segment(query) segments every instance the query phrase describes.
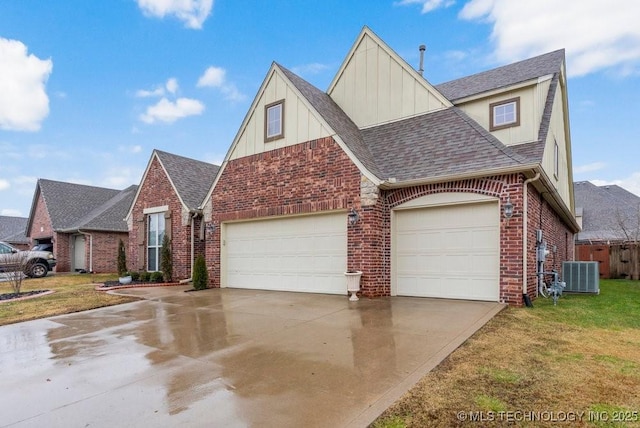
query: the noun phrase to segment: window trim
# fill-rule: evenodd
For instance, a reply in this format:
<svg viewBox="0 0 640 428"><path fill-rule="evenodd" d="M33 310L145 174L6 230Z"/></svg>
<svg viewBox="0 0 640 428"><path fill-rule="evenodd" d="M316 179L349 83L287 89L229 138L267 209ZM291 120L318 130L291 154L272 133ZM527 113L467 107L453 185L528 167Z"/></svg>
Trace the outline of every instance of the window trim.
<svg viewBox="0 0 640 428"><path fill-rule="evenodd" d="M265 142L268 142L284 138L285 118L285 101L286 100L282 99L266 105L265 104L264 124L264 128ZM280 133L268 136L268 114L270 109L277 106L280 106Z"/></svg>
<svg viewBox="0 0 640 428"><path fill-rule="evenodd" d="M165 216L164 212L155 212L147 214L146 237L146 255L145 253L146 261L146 271L151 272L160 271L161 263L160 259L162 250L162 240L158 238L166 233L166 227ZM163 219L163 228L161 233L159 226L156 231L156 245L150 245L150 230L152 217L157 216L158 220L161 218ZM156 269L152 270L150 265L149 254L149 249L153 249L155 252Z"/></svg>
<svg viewBox="0 0 640 428"><path fill-rule="evenodd" d="M521 125L520 124L520 97L517 97L493 103L489 104L490 110L490 131L493 131ZM498 107L513 103L515 106L515 121L502 124L498 125L495 125L495 109Z"/></svg>

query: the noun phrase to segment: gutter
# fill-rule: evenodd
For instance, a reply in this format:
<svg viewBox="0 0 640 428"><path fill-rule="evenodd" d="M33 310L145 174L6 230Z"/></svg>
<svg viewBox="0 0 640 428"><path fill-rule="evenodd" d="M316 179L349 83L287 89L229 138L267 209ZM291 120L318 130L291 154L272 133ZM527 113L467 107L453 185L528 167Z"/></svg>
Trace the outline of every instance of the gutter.
<svg viewBox="0 0 640 428"><path fill-rule="evenodd" d="M441 183L444 181L456 181L477 178L485 178L489 176L508 174L517 173L521 173L527 170L537 169L540 164L533 163L528 165L518 165L507 168L498 168L446 176L439 176L396 182L395 178L389 178L381 182L379 186L382 189L387 190L437 183Z"/></svg>

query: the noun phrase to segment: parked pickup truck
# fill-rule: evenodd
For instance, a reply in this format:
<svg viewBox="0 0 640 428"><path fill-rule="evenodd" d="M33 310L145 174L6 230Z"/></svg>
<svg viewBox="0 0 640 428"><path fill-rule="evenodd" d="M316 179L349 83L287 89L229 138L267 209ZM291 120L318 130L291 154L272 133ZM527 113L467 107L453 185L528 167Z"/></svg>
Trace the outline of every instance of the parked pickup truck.
<svg viewBox="0 0 640 428"><path fill-rule="evenodd" d="M10 272L18 269L22 269L26 276L33 278L40 278L45 276L55 267L57 262L53 254L49 251L23 251L19 250L7 243L0 241L0 272Z"/></svg>

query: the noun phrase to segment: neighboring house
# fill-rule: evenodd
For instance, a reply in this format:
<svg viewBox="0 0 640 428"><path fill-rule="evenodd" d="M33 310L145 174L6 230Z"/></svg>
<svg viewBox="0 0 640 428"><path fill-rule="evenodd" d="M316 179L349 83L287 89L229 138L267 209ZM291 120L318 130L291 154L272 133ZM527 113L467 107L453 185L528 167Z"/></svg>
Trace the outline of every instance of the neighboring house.
<svg viewBox="0 0 640 428"><path fill-rule="evenodd" d="M587 181L583 181L574 183L576 214L581 230L576 237L576 259L583 261L599 261L599 273L602 278L633 278L638 279L640 268L640 259L638 247L640 243L640 197L616 185L597 186Z"/></svg>
<svg viewBox="0 0 640 428"><path fill-rule="evenodd" d="M43 179L39 179L36 186L27 227L27 234L35 244L53 243L53 254L57 259L56 272L88 271L93 272L117 272L117 249L120 238L127 243L128 231L124 218L130 206L137 187L133 185L123 190L111 189Z"/></svg>
<svg viewBox="0 0 640 428"><path fill-rule="evenodd" d="M543 230L544 239L556 250L553 267L561 269L560 261L574 258L573 234L579 230L574 215L569 121L564 50L557 51L434 87L366 26L358 37L325 93L277 63L273 62L225 158L206 201L207 258L213 286L346 294L345 271L362 271L361 286L365 297L399 295L499 301L523 305L523 294L536 295L536 229ZM514 209L510 219L503 214L508 206Z"/></svg>
<svg viewBox="0 0 640 428"><path fill-rule="evenodd" d="M128 254L129 268L141 271L161 271L161 255L163 239L165 232L171 241L174 279L190 279L195 254L204 254L204 230L202 205L220 166L156 150L154 150L151 156L126 218L130 237Z"/></svg>
<svg viewBox="0 0 640 428"><path fill-rule="evenodd" d="M0 216L0 241L6 242L19 249L24 250L30 249L30 240L25 233L28 219L23 217L5 216Z"/></svg>

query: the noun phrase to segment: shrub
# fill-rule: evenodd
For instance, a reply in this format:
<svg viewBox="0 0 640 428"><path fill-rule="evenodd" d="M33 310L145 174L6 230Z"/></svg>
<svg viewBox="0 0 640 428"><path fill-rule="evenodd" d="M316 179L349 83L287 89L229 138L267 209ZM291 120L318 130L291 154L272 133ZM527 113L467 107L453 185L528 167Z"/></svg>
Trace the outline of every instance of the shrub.
<svg viewBox="0 0 640 428"><path fill-rule="evenodd" d="M140 280L140 276L141 276L140 272L134 271L135 272L130 272L130 276L132 277L132 281L136 281Z"/></svg>
<svg viewBox="0 0 640 428"><path fill-rule="evenodd" d="M117 265L117 269L119 277L123 277L127 274L126 257L126 251L124 242L120 239L118 244Z"/></svg>
<svg viewBox="0 0 640 428"><path fill-rule="evenodd" d="M208 274L205 261L204 256L200 254L196 258L194 264L194 268L192 276L193 285L194 289L199 290L206 289L208 284Z"/></svg>
<svg viewBox="0 0 640 428"><path fill-rule="evenodd" d="M140 280L144 282L149 282L151 277L151 273L146 271L144 271L140 273Z"/></svg>
<svg viewBox="0 0 640 428"><path fill-rule="evenodd" d="M163 272L159 271L155 271L150 274L150 281L155 283L159 283L163 282Z"/></svg>
<svg viewBox="0 0 640 428"><path fill-rule="evenodd" d="M171 282L172 278L172 262L171 241L165 232L163 239L161 253L161 269L163 273L163 278L165 282Z"/></svg>

